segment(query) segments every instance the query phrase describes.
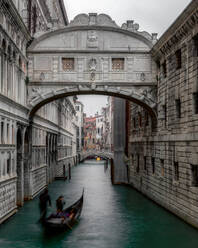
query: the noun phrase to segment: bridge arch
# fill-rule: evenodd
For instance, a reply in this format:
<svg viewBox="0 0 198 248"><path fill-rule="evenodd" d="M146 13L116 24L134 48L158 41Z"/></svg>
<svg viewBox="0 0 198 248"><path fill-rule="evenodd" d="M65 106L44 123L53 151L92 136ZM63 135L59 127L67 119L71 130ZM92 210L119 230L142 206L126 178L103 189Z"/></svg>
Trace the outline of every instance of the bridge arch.
<svg viewBox="0 0 198 248"><path fill-rule="evenodd" d="M81 160L84 160L89 157L97 156L105 159L109 159L110 160L114 158L114 156L113 152L111 152L92 150L94 151L87 151L83 152L79 155L81 155Z"/></svg>
<svg viewBox="0 0 198 248"><path fill-rule="evenodd" d="M136 95L131 91L123 91L119 92L120 90L115 88L107 89L107 91L106 91L99 89L89 89L89 87L82 87L85 89L81 89L81 86L76 87L76 88L72 87L71 89L62 89L56 92L49 92L48 94L37 97L33 103L30 111L29 114L30 119L32 119L37 110L46 104L58 99L71 96L80 95L104 95L116 97L128 100L137 104L145 108L149 113L153 120L157 120L155 119L157 118L155 109L156 105L155 102L149 99L142 92L142 95Z"/></svg>

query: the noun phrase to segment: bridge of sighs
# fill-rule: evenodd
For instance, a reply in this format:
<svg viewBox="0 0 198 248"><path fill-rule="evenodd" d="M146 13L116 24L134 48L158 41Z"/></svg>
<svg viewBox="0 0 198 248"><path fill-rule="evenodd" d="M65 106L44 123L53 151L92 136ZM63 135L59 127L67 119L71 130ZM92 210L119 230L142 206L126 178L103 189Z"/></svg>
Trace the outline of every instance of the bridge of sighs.
<svg viewBox="0 0 198 248"><path fill-rule="evenodd" d="M31 121L36 111L45 104L62 97L84 94L95 94L115 96L129 100L144 107L150 114L153 120L157 119L155 110L156 104L156 64L152 59L150 51L157 39L156 33L151 35L144 31L139 31L139 25L129 20L120 27L107 15L92 13L88 15L84 14L77 15L72 22L67 26L60 29L56 29L43 33L38 33L34 40L28 49L29 68L28 75L28 105L30 110L29 115Z"/></svg>
<svg viewBox="0 0 198 248"><path fill-rule="evenodd" d="M61 29L52 30L48 32L38 34L31 45L28 50L29 64L28 101L30 109L30 116L32 116L38 108L47 103L58 98L78 94L93 94L110 95L128 99L145 107L154 118L155 114L154 108L156 103L155 94L156 79L155 76L155 64L152 60L150 52L153 45L156 41L156 35L138 31L140 26L132 21L128 21L120 27L108 16L104 14L97 15L93 13L88 15L81 14L74 18L68 26Z"/></svg>

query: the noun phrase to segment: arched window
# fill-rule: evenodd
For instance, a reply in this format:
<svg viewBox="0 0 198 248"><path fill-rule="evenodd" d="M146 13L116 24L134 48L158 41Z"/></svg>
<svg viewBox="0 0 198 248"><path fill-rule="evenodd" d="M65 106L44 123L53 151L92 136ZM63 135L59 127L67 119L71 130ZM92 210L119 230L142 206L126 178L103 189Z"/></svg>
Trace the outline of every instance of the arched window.
<svg viewBox="0 0 198 248"><path fill-rule="evenodd" d="M32 0L29 0L28 3L27 7L28 17L28 29L31 33L32 18Z"/></svg>
<svg viewBox="0 0 198 248"><path fill-rule="evenodd" d="M19 67L22 71L22 61L20 56L19 59Z"/></svg>
<svg viewBox="0 0 198 248"><path fill-rule="evenodd" d="M12 94L12 70L11 55L11 48L9 44L8 48L7 57L8 58L7 63L7 95L9 98Z"/></svg>
<svg viewBox="0 0 198 248"><path fill-rule="evenodd" d="M36 33L37 23L37 9L35 5L33 8L33 34Z"/></svg>
<svg viewBox="0 0 198 248"><path fill-rule="evenodd" d="M2 45L2 50L0 62L1 62L0 65L0 89L2 93L4 90L4 81L6 80L5 75L6 77L6 42L3 38Z"/></svg>
<svg viewBox="0 0 198 248"><path fill-rule="evenodd" d="M139 127L142 127L142 118L141 113L138 113L138 117Z"/></svg>

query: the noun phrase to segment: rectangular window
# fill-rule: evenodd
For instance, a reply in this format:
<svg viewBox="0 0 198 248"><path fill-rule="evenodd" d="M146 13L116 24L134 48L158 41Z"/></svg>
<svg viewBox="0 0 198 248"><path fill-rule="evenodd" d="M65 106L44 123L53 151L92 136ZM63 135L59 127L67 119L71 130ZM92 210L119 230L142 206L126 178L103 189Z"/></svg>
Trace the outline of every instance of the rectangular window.
<svg viewBox="0 0 198 248"><path fill-rule="evenodd" d="M138 174L140 169L139 158L139 153L137 156L137 164L136 171Z"/></svg>
<svg viewBox="0 0 198 248"><path fill-rule="evenodd" d="M193 39L193 49L194 47L193 51L194 49L193 54L195 57L198 57L198 34L194 36Z"/></svg>
<svg viewBox="0 0 198 248"><path fill-rule="evenodd" d="M9 175L11 171L11 156L9 153L9 158L7 160L7 174Z"/></svg>
<svg viewBox="0 0 198 248"><path fill-rule="evenodd" d="M1 144L4 144L4 122L1 122Z"/></svg>
<svg viewBox="0 0 198 248"><path fill-rule="evenodd" d="M134 116L133 121L133 127L136 128L136 118Z"/></svg>
<svg viewBox="0 0 198 248"><path fill-rule="evenodd" d="M167 76L167 72L166 59L162 65L163 75L165 79Z"/></svg>
<svg viewBox="0 0 198 248"><path fill-rule="evenodd" d="M151 158L152 168L152 173L155 174L155 158L153 157Z"/></svg>
<svg viewBox="0 0 198 248"><path fill-rule="evenodd" d="M192 175L192 186L197 187L198 187L198 166L196 165L191 165Z"/></svg>
<svg viewBox="0 0 198 248"><path fill-rule="evenodd" d="M63 71L74 71L74 58L62 58L62 67Z"/></svg>
<svg viewBox="0 0 198 248"><path fill-rule="evenodd" d="M10 144L10 140L9 133L10 133L9 128L9 124L7 124L7 144Z"/></svg>
<svg viewBox="0 0 198 248"><path fill-rule="evenodd" d="M142 127L142 118L141 113L138 113L138 119L139 127Z"/></svg>
<svg viewBox="0 0 198 248"><path fill-rule="evenodd" d="M162 107L163 111L164 121L165 121L165 125L166 127L167 115L167 108L165 103Z"/></svg>
<svg viewBox="0 0 198 248"><path fill-rule="evenodd" d="M124 58L112 58L112 70L115 71L123 71L124 69Z"/></svg>
<svg viewBox="0 0 198 248"><path fill-rule="evenodd" d="M165 173L164 164L164 160L162 159L160 159L161 169L161 175L163 178Z"/></svg>
<svg viewBox="0 0 198 248"><path fill-rule="evenodd" d="M193 95L193 109L194 111L193 110L194 114L198 114L198 92L194 92Z"/></svg>
<svg viewBox="0 0 198 248"><path fill-rule="evenodd" d="M148 112L145 112L145 126L149 126L149 117Z"/></svg>
<svg viewBox="0 0 198 248"><path fill-rule="evenodd" d="M181 103L180 99L176 99L175 101L176 107L176 116L177 118L181 118Z"/></svg>
<svg viewBox="0 0 198 248"><path fill-rule="evenodd" d="M147 158L148 157L144 156L144 170L147 171Z"/></svg>
<svg viewBox="0 0 198 248"><path fill-rule="evenodd" d="M178 162L174 162L174 178L177 182L179 179L179 166Z"/></svg>
<svg viewBox="0 0 198 248"><path fill-rule="evenodd" d="M14 144L14 126L12 124L12 144Z"/></svg>
<svg viewBox="0 0 198 248"><path fill-rule="evenodd" d="M175 52L176 62L176 69L180 69L182 66L182 56L181 49L180 49Z"/></svg>

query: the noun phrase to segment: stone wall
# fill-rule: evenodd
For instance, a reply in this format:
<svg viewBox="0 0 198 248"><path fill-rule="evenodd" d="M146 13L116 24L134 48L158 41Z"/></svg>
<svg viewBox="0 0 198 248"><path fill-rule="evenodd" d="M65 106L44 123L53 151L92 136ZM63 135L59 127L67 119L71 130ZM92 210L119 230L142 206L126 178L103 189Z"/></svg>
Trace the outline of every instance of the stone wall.
<svg viewBox="0 0 198 248"><path fill-rule="evenodd" d="M130 184L147 196L194 226L198 227L198 137L197 133L198 127L198 103L197 99L198 83L197 79L198 71L197 63L198 61L198 31L197 18L198 10L197 1L192 1L188 7L169 29L165 33L152 49L153 59L156 61L157 69L156 77L157 81L157 93L158 97L157 108L157 124L155 127L145 110L137 105L131 104L131 131L129 145L130 167Z"/></svg>

